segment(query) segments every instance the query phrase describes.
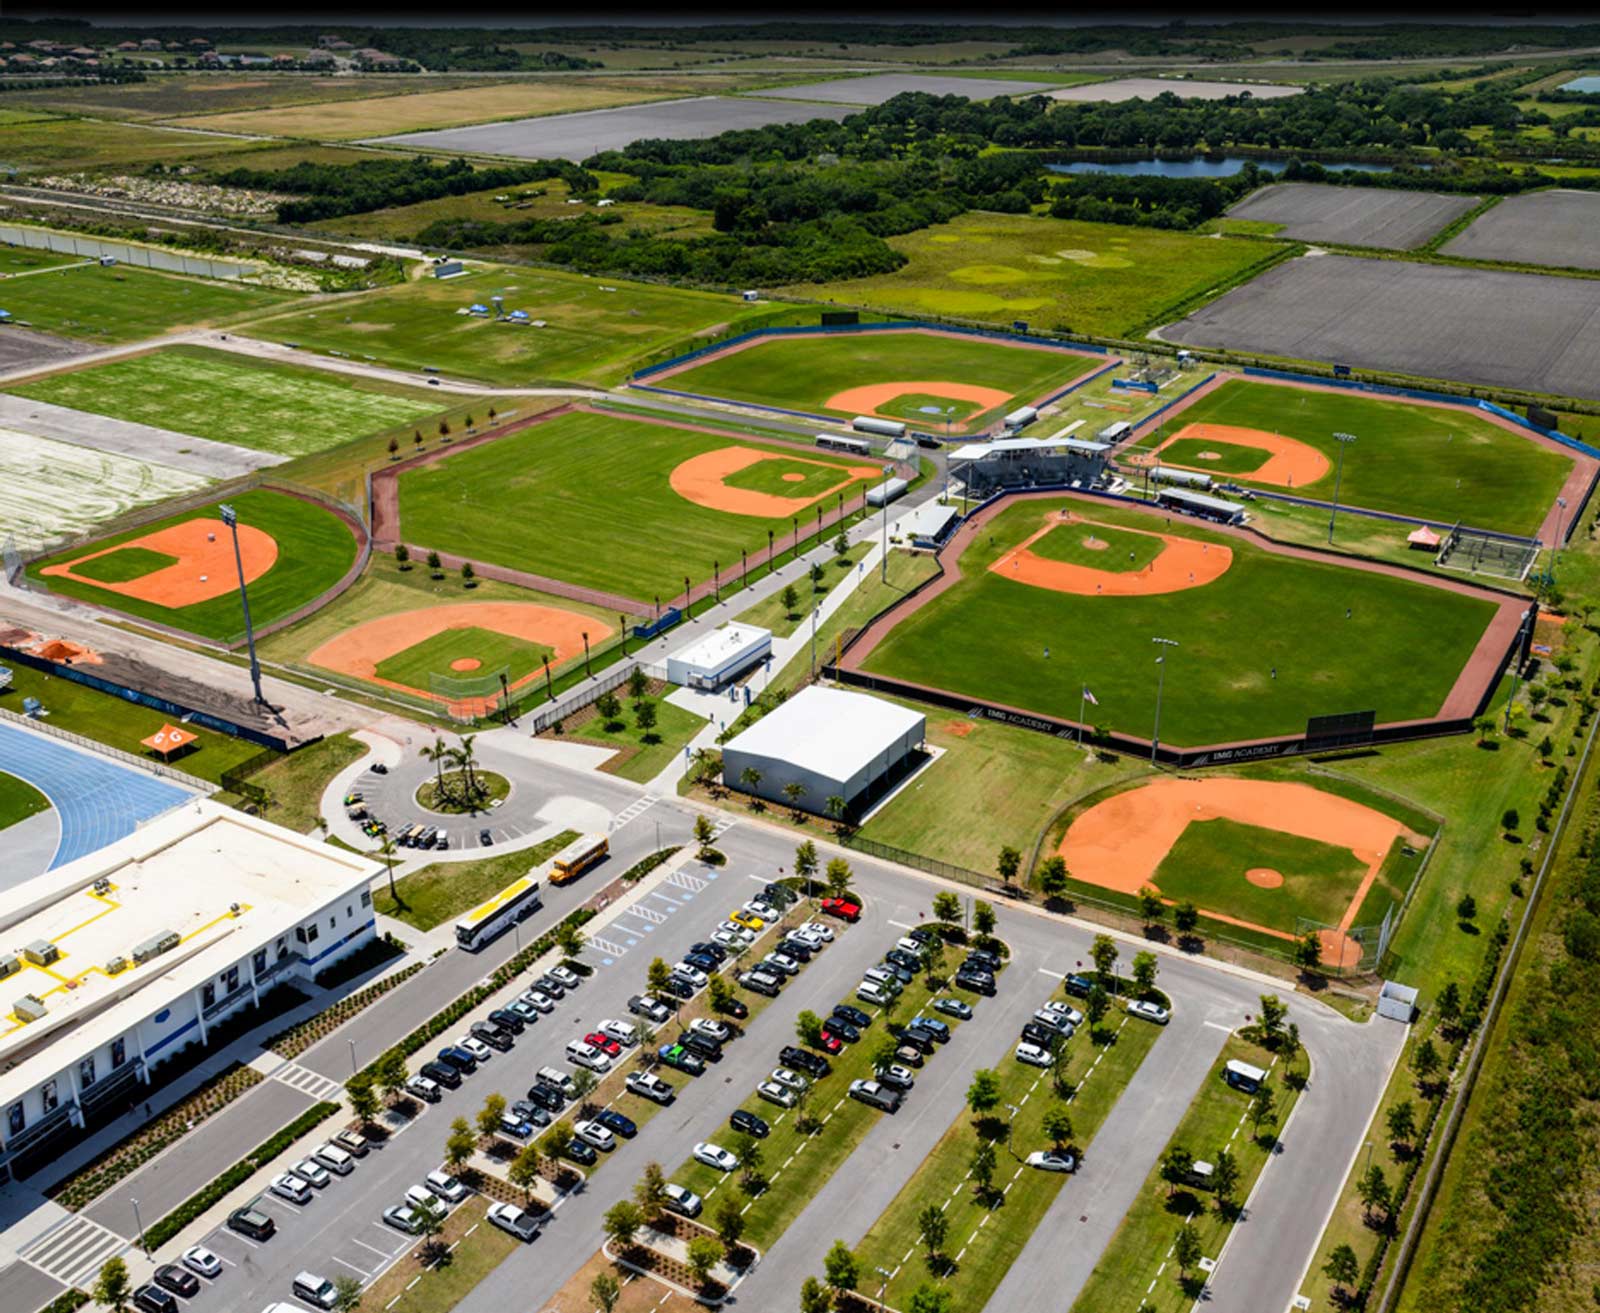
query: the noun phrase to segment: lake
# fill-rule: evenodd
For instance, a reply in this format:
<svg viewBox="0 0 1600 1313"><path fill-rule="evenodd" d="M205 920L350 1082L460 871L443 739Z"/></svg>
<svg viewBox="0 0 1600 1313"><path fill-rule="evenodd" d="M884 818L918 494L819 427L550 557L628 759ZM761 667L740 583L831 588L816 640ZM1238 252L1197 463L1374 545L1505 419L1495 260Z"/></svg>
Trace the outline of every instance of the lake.
<svg viewBox="0 0 1600 1313"><path fill-rule="evenodd" d="M1215 178L1231 176L1242 171L1247 157L1227 157L1215 159L1197 156L1187 160L1150 159L1112 163L1085 161L1046 165L1048 171L1065 174L1102 173L1129 176L1159 176L1173 178ZM1342 161L1338 162L1318 161L1327 169L1348 169L1379 173L1393 172L1392 165ZM1259 160L1255 161L1264 172L1280 174L1288 167L1288 160Z"/></svg>
<svg viewBox="0 0 1600 1313"><path fill-rule="evenodd" d="M1569 92L1588 94L1600 94L1600 75L1587 75L1575 79L1561 85L1558 90Z"/></svg>

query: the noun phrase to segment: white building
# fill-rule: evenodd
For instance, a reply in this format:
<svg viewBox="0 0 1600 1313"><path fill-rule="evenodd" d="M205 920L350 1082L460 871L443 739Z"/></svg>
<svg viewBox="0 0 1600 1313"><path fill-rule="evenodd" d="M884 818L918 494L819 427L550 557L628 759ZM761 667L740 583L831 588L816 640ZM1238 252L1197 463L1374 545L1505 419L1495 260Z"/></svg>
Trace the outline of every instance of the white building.
<svg viewBox="0 0 1600 1313"><path fill-rule="evenodd" d="M830 797L841 797L851 809L868 794L888 786L915 761L925 738L925 718L921 713L869 695L811 685L789 699L726 744L723 751L723 779L727 786L823 815ZM796 781L805 789L794 803L784 793L785 786ZM745 782L744 771L753 767L760 777L753 787Z"/></svg>
<svg viewBox="0 0 1600 1313"><path fill-rule="evenodd" d="M770 630L736 622L729 623L668 656L667 661L667 678L670 683L696 689L716 689L769 657L771 653L772 639Z"/></svg>
<svg viewBox="0 0 1600 1313"><path fill-rule="evenodd" d="M382 868L361 857L203 799L159 818L110 846L0 894L0 1180L29 1170L79 1129L100 1124L136 1105L153 1069L207 1042L219 1022L252 1005L281 982L304 982L372 939L375 925L368 884Z"/></svg>

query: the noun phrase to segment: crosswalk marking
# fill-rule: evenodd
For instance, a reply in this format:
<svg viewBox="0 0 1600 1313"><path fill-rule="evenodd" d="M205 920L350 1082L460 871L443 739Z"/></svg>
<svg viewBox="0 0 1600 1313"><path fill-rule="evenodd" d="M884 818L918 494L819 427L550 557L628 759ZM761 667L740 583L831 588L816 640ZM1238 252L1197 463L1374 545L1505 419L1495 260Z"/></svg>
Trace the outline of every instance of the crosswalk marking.
<svg viewBox="0 0 1600 1313"><path fill-rule="evenodd" d="M619 830L636 819L660 800L658 795L646 794L623 810L614 816L611 826L612 831Z"/></svg>
<svg viewBox="0 0 1600 1313"><path fill-rule="evenodd" d="M666 878L666 882L692 893L696 893L708 887L709 881L681 869L669 874Z"/></svg>
<svg viewBox="0 0 1600 1313"><path fill-rule="evenodd" d="M273 1073L273 1078L319 1101L338 1101L343 1095L343 1087L337 1082L292 1062L286 1062Z"/></svg>
<svg viewBox="0 0 1600 1313"><path fill-rule="evenodd" d="M19 1251L19 1257L43 1273L69 1286L86 1285L109 1258L120 1254L130 1246L129 1241L79 1213Z"/></svg>
<svg viewBox="0 0 1600 1313"><path fill-rule="evenodd" d="M599 936L591 936L589 942L593 948L613 958L622 956L627 952L627 948L614 942Z"/></svg>
<svg viewBox="0 0 1600 1313"><path fill-rule="evenodd" d="M629 908L628 913L654 925L664 924L667 919L667 914L647 906L642 902Z"/></svg>

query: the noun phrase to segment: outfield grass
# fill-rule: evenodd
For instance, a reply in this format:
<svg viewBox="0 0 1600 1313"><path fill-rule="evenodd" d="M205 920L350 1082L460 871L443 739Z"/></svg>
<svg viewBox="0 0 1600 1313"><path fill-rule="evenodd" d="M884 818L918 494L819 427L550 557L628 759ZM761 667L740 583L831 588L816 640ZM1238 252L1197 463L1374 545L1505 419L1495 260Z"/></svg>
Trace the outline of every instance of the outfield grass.
<svg viewBox="0 0 1600 1313"><path fill-rule="evenodd" d="M265 489L254 489L229 499L241 523L267 532L277 540L281 552L272 568L249 585L252 619L258 628L286 615L336 584L356 558L357 545L348 527L330 511L294 496ZM196 518L213 518L223 532L216 507L210 505L157 521L34 563L30 568L38 584L58 593L220 641L230 641L244 630L239 598L232 592L211 600L177 608L161 606L69 578L43 575L45 567L69 563L84 554L123 543Z"/></svg>
<svg viewBox="0 0 1600 1313"><path fill-rule="evenodd" d="M424 691L430 688L429 675L452 676L451 663L460 658L477 659L480 667L457 677L486 675L508 667L507 680L512 684L542 667L546 659L554 654L554 650L514 636L476 627L444 630L378 663L375 672L381 678Z"/></svg>
<svg viewBox="0 0 1600 1313"><path fill-rule="evenodd" d="M633 364L669 345L726 328L764 310L715 294L620 282L610 283L553 270L489 266L449 280L418 280L252 324L249 335L416 369L432 367L451 375L519 386L546 379L605 384L620 383ZM458 312L475 303L489 305L494 294L503 296L506 311L524 308L547 327L520 327Z"/></svg>
<svg viewBox="0 0 1600 1313"><path fill-rule="evenodd" d="M300 456L403 424L420 424L443 408L439 397L324 371L269 363L228 352L181 346L49 376L8 389L20 396L281 455Z"/></svg>
<svg viewBox="0 0 1600 1313"><path fill-rule="evenodd" d="M0 771L0 831L36 814L50 810L51 804L44 794L22 779Z"/></svg>
<svg viewBox="0 0 1600 1313"><path fill-rule="evenodd" d="M182 329L224 323L279 306L292 298L287 294L235 282L211 281L167 275L124 265L85 264L59 271L6 281L4 303L14 318L42 331L104 345L130 342ZM139 137L165 134L140 131Z"/></svg>
<svg viewBox="0 0 1600 1313"><path fill-rule="evenodd" d="M1401 579L1268 554L1250 543L1183 522L1183 536L1231 547L1234 562L1225 575L1207 586L1151 597L1074 596L1024 584L989 572L989 566L1060 506L1026 501L1004 509L961 557L962 581L904 619L865 662L868 670L1056 715L1075 716L1085 685L1096 695L1095 724L1147 737L1152 729L1157 673L1149 639L1156 634L1180 643L1167 657L1161 737L1171 744L1200 744L1301 732L1308 715L1358 708L1373 708L1380 722L1435 715L1495 611L1494 604ZM1127 527L1161 527L1158 517L1104 506L1094 518ZM1418 659L1418 634L1428 635L1427 660ZM1073 634L1093 634L1091 644L1065 641Z"/></svg>
<svg viewBox="0 0 1600 1313"><path fill-rule="evenodd" d="M1572 458L1465 411L1350 393L1318 391L1233 379L1167 419L1140 444L1154 447L1162 437L1192 423L1209 422L1278 433L1317 448L1331 463L1327 476L1293 491L1325 500L1332 498L1339 449L1334 433L1353 433L1358 440L1346 450L1339 494L1341 503L1421 517L1445 523L1460 522L1517 533L1534 535L1572 468ZM1231 469L1228 462L1186 461L1169 448L1161 458L1250 481L1250 469ZM1213 449L1227 455L1236 449L1203 442L1194 450Z"/></svg>
<svg viewBox="0 0 1600 1313"><path fill-rule="evenodd" d="M790 520L730 514L695 505L672 492L667 479L674 467L691 457L741 443L737 435L726 438L610 414L577 411L399 476L402 535L411 543L539 573L648 602L658 595L664 604L683 591L683 578L708 579L716 561L724 579L737 579L741 552L766 549L769 530L792 531ZM847 478L848 466L842 458L835 467Z"/></svg>
<svg viewBox="0 0 1600 1313"><path fill-rule="evenodd" d="M391 916L425 932L473 908L539 866L579 836L576 831L565 830L531 848L468 862L433 863L398 880L396 888L398 897L391 897L386 883L374 893L374 909L380 914Z"/></svg>
<svg viewBox="0 0 1600 1313"><path fill-rule="evenodd" d="M1115 530L1096 525L1058 525L1031 544L1029 551L1048 559L1081 565L1111 573L1136 572L1145 568L1161 553L1165 546L1160 539L1143 534ZM1087 545L1091 539L1101 545L1092 548Z"/></svg>
<svg viewBox="0 0 1600 1313"><path fill-rule="evenodd" d="M1277 244L1027 216L969 212L945 224L890 238L890 244L907 256L909 263L894 273L793 289L805 297L920 316L933 315L1003 324L1022 319L1035 328L1121 336L1147 324L1168 321L1185 301L1227 286L1277 251Z"/></svg>
<svg viewBox="0 0 1600 1313"><path fill-rule="evenodd" d="M1103 357L1032 348L985 339L932 333L882 331L842 335L768 338L694 366L663 381L663 386L690 392L843 416L854 416L859 410L830 408L827 403L836 394L859 386L905 381L962 383L994 388L1010 394L1003 409L1033 401L1106 363ZM978 410L974 403L962 403L918 392L902 399L891 412L940 432L945 407L956 405L955 423L961 425ZM938 406L940 415L922 415L916 408L922 405Z"/></svg>
<svg viewBox="0 0 1600 1313"><path fill-rule="evenodd" d="M160 552L141 547L130 546L83 562L76 572L100 582L111 583L128 582L177 563L177 558Z"/></svg>

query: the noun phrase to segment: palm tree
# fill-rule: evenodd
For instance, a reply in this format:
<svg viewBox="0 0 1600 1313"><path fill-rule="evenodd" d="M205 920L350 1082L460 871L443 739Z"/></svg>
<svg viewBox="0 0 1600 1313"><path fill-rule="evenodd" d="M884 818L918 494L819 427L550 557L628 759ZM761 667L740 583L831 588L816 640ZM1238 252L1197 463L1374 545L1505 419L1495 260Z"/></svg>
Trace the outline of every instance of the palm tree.
<svg viewBox="0 0 1600 1313"><path fill-rule="evenodd" d="M434 744L419 749L419 756L436 767L436 790L439 797L443 798L445 794L443 782L443 765L451 757L451 751L440 737L436 737Z"/></svg>
<svg viewBox="0 0 1600 1313"><path fill-rule="evenodd" d="M384 861L387 871L390 897L395 903L399 903L394 877L394 860L397 850L392 838L385 832L378 847L372 856L376 859Z"/></svg>
<svg viewBox="0 0 1600 1313"><path fill-rule="evenodd" d="M460 748L456 756L459 765L465 771L467 778L467 787L470 795L475 798L478 793L478 786L475 775L476 758L473 745L477 734L460 736Z"/></svg>

